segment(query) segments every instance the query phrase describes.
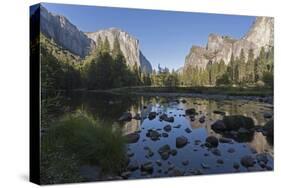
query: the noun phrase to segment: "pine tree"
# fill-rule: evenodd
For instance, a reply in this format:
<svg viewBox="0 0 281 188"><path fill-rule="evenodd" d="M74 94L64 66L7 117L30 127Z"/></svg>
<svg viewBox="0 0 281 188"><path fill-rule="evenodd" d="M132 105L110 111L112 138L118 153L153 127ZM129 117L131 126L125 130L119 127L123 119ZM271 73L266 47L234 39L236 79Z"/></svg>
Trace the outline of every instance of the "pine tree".
<svg viewBox="0 0 281 188"><path fill-rule="evenodd" d="M230 64L229 62L229 67L230 79L232 83L234 83L235 77L235 61L233 53L231 55Z"/></svg>
<svg viewBox="0 0 281 188"><path fill-rule="evenodd" d="M110 45L109 41L107 37L105 37L105 38L102 49L103 53L110 53Z"/></svg>
<svg viewBox="0 0 281 188"><path fill-rule="evenodd" d="M248 52L248 57L246 65L246 81L249 83L253 83L255 80L255 63L253 49L250 49Z"/></svg>
<svg viewBox="0 0 281 188"><path fill-rule="evenodd" d="M112 54L113 58L115 58L119 55L122 54L123 56L121 49L120 50L120 45L119 41L117 37L116 38L115 36L113 45Z"/></svg>
<svg viewBox="0 0 281 188"><path fill-rule="evenodd" d="M240 81L238 82L243 82L245 79L246 69L245 60L245 56L244 51L245 50L241 49L238 62L239 76L238 80Z"/></svg>

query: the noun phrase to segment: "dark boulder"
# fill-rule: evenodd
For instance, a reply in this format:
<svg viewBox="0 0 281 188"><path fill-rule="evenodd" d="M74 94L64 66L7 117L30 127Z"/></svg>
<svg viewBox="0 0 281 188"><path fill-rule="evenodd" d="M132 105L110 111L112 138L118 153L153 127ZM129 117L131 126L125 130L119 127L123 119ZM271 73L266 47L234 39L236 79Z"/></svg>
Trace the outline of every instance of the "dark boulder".
<svg viewBox="0 0 281 188"><path fill-rule="evenodd" d="M227 131L226 130L226 126L222 120L217 120L216 122L211 125L211 127L214 131L219 132Z"/></svg>
<svg viewBox="0 0 281 188"><path fill-rule="evenodd" d="M163 128L166 132L170 132L172 128L171 125L167 125Z"/></svg>
<svg viewBox="0 0 281 188"><path fill-rule="evenodd" d="M148 119L151 120L155 119L157 115L157 113L155 112L150 112L148 115Z"/></svg>
<svg viewBox="0 0 281 188"><path fill-rule="evenodd" d="M155 141L160 139L161 134L158 132L154 130L151 129L150 128L146 134L146 136L150 138L151 140Z"/></svg>
<svg viewBox="0 0 281 188"><path fill-rule="evenodd" d="M249 130L254 128L254 122L252 118L243 116L241 115L235 115L231 116L224 116L223 121L225 125L227 130L239 130L239 128L244 128Z"/></svg>
<svg viewBox="0 0 281 188"><path fill-rule="evenodd" d="M205 145L208 147L212 148L213 147L217 147L219 143L218 139L214 136L208 136L205 141Z"/></svg>
<svg viewBox="0 0 281 188"><path fill-rule="evenodd" d="M241 115L235 115L231 116L225 116L224 115L223 120L218 120L210 126L216 132L228 132L235 131L238 133L246 133L244 134L252 133L254 130L254 122L252 118L243 116Z"/></svg>
<svg viewBox="0 0 281 188"><path fill-rule="evenodd" d="M186 115L195 115L196 113L196 112L195 108L188 108L190 109L186 109L186 112L185 110Z"/></svg>
<svg viewBox="0 0 281 188"><path fill-rule="evenodd" d="M180 136L176 138L176 146L177 148L181 148L185 146L188 142L188 139L187 138L183 136Z"/></svg>
<svg viewBox="0 0 281 188"><path fill-rule="evenodd" d="M201 116L199 119L200 124L201 123L204 123L205 121L205 116Z"/></svg>
<svg viewBox="0 0 281 188"><path fill-rule="evenodd" d="M171 150L170 146L166 144L166 145L161 146L158 150L159 155L160 155L163 160L167 160L169 158L171 151Z"/></svg>

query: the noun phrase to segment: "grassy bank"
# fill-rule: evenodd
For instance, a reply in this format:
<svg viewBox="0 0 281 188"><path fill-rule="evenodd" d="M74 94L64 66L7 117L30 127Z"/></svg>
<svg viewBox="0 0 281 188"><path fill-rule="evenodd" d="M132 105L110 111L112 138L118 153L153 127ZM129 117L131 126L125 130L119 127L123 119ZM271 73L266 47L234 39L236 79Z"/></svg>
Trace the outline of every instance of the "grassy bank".
<svg viewBox="0 0 281 188"><path fill-rule="evenodd" d="M56 183L79 182L84 181L84 178L80 176L79 169L81 165L98 166L101 170L101 174L115 174L121 169L125 162L125 146L123 138L120 131L115 131L113 132L111 127L103 126L103 123L93 119L90 115L80 111L75 113L66 115L51 126L47 132L42 138L41 159L41 176L42 184L49 183Z"/></svg>
<svg viewBox="0 0 281 188"><path fill-rule="evenodd" d="M196 94L215 95L219 95L240 96L257 96L262 97L269 96L273 96L273 90L272 88L260 87L228 87L205 87L201 86L203 87L131 87L119 88L108 90L109 92L118 93L128 93L132 94L153 93L170 93L191 94Z"/></svg>

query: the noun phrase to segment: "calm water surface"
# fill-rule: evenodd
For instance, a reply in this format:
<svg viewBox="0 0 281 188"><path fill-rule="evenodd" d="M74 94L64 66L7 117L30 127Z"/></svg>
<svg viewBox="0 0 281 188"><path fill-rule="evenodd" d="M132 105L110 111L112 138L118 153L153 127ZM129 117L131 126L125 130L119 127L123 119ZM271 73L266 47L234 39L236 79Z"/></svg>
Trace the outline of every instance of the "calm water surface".
<svg viewBox="0 0 281 188"><path fill-rule="evenodd" d="M273 167L273 146L272 141L259 132L250 133L242 136L233 137L233 144L225 143L219 143L218 149L220 150L221 156L214 155L207 147L201 147L205 142L206 137L213 135L219 138L224 136L214 132L211 128L211 124L217 120L222 119L222 115L212 113L216 109L224 112L228 115L242 115L253 118L255 125L263 125L269 120L264 118L263 114L266 112L273 113L273 105L254 101L238 100L216 100L186 97L155 97L115 95L100 93L95 93L77 92L70 97L69 104L72 109L82 108L88 111L96 118L105 121L108 126L112 126L112 129L121 128L124 135L139 131L140 137L137 143L127 144L127 151L131 154L130 163L141 165L148 162L152 162L153 170L151 173L144 173L139 169L132 172L128 178L159 177L174 176L172 172L176 169L185 175L190 175L198 173L202 174L225 173L234 172L271 170ZM240 164L241 157L248 155L254 156L258 153L267 153L269 160L266 168L262 168L256 163L254 167L246 168L241 165L238 170L233 168L234 163ZM158 141L153 141L145 135L149 129L157 130L160 134L164 132L163 127L168 124L172 126L172 130L168 133L168 137L161 137ZM158 149L167 143L171 148L178 150L175 156L170 155L167 160L162 160L158 153ZM125 112L131 112L133 116L136 114L141 114L141 120L137 120L133 119L128 122L118 122L119 117ZM176 137L185 136L189 143L182 148L176 148ZM195 121L191 121L189 117L184 115L187 108L195 108L198 113L195 117ZM158 116L164 113L175 118L173 123L160 121ZM149 120L147 116L149 112L156 112L160 114L153 120ZM199 123L199 118L204 115L206 117L204 123ZM147 146L154 154L148 157ZM223 160L223 164L216 163L218 159ZM187 133L184 129L188 128L193 132ZM182 161L188 161L189 165L183 165ZM234 152L227 152L231 147ZM161 162L161 166L157 165L156 161ZM185 103L181 102L183 98L187 101ZM181 124L180 128L173 127Z"/></svg>

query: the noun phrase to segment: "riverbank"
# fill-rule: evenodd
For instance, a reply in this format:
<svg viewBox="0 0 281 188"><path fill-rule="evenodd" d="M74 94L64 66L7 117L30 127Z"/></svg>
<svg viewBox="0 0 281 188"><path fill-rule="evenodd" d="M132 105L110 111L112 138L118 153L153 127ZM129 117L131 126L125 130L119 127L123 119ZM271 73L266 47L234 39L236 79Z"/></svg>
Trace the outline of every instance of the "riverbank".
<svg viewBox="0 0 281 188"><path fill-rule="evenodd" d="M273 89L271 88L251 87L253 88L233 87L149 87L137 86L135 87L129 87L117 88L106 90L88 90L94 92L106 92L116 94L128 94L132 95L153 96L179 97L194 97L210 99L230 100L237 99L253 100L273 104Z"/></svg>

